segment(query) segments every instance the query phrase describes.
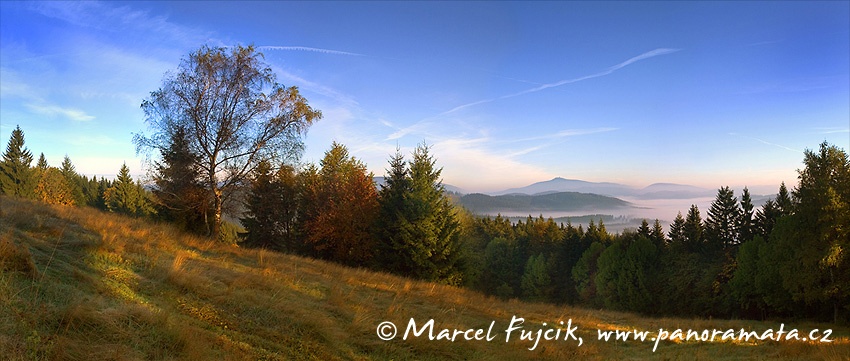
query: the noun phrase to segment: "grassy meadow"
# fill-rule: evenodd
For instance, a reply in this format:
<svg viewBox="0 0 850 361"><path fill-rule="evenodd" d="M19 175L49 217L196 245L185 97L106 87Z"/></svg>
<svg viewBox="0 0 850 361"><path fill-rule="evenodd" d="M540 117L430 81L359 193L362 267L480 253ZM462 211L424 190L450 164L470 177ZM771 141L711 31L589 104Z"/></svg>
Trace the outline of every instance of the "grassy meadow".
<svg viewBox="0 0 850 361"><path fill-rule="evenodd" d="M648 318L633 314L498 299L460 288L439 285L273 252L221 244L182 233L171 226L151 223L85 208L61 207L4 197L0 199L0 359L9 360L489 360L557 359L698 360L850 360L850 331L849 327L798 320L761 321ZM831 344L797 341L731 342L661 342L653 353L654 342L598 341L598 331L629 330L650 331L684 329L777 330L782 322L786 330L797 328L803 338L813 329L833 329ZM531 340L519 340L518 330L505 342L506 330L513 316L525 318L524 331L548 330L540 324L571 320L584 344L569 340L541 340L533 351ZM443 329L486 329L493 323L494 340L429 340L426 335L401 339L411 317L419 327L434 318L434 334ZM379 340L376 328L383 321L395 322L399 333L392 341Z"/></svg>

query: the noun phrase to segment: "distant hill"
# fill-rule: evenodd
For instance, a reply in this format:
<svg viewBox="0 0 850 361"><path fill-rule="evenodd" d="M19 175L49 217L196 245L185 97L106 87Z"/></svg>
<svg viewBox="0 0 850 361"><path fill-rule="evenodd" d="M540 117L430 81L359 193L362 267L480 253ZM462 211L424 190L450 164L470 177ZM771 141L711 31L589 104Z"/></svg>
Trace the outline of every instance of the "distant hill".
<svg viewBox="0 0 850 361"><path fill-rule="evenodd" d="M535 183L525 187L513 188L491 194L496 196L511 194L540 195L562 192L590 193L612 197L631 197L639 199L685 199L712 196L716 193L716 190L687 185L668 183L656 183L640 189L621 184L608 182L593 182L557 177L551 180Z"/></svg>
<svg viewBox="0 0 850 361"><path fill-rule="evenodd" d="M567 192L590 193L615 197L622 196L629 196L634 194L635 190L631 187L621 184L605 182L591 182L557 177L551 180L535 183L525 187L508 189L500 192L492 193L492 195L522 194L531 195L536 195L557 192Z"/></svg>
<svg viewBox="0 0 850 361"><path fill-rule="evenodd" d="M509 194L494 196L478 193L468 194L460 197L459 201L461 205L473 212L483 214L513 211L524 212L562 212L610 210L632 206L629 202L616 198L596 194L572 192L558 192L556 193L543 193L535 195L517 194Z"/></svg>

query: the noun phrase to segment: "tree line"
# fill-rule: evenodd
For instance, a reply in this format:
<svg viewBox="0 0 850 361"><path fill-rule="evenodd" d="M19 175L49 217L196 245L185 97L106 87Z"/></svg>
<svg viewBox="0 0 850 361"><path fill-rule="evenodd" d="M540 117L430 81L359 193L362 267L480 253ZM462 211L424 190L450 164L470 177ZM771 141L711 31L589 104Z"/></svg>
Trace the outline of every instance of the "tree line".
<svg viewBox="0 0 850 361"><path fill-rule="evenodd" d="M476 217L455 204L442 185L440 169L426 144L419 145L408 158L399 151L389 157L386 183L377 188L365 164L350 154L344 145L334 142L318 164L298 165L302 135L322 114L310 107L295 87L278 85L272 72L252 46L227 49L203 47L183 60L177 72L167 74L162 86L141 104L152 133L134 135L134 144L151 158L148 188L133 180L125 164L114 181L79 176L67 156L60 167L49 167L42 154L35 168L20 127L14 130L0 165L0 191L5 194L38 199L48 203L86 206L169 222L196 234L234 241L249 247L261 247L438 282L465 286L499 297L610 308L656 315L759 318L789 316L846 319L850 311L850 168L847 152L823 142L818 151L806 150L798 185L789 191L783 182L776 196L757 210L746 187L737 198L732 188L721 187L704 218L696 205L676 216L666 233L658 220L618 234L608 233L602 220L576 227L540 217L514 223L503 217ZM223 216L239 217L229 222ZM244 228L237 233L236 221Z"/></svg>
<svg viewBox="0 0 850 361"><path fill-rule="evenodd" d="M24 132L17 126L12 132L0 165L0 194L36 200L49 204L76 206L87 206L107 211L142 217L151 215L156 212L149 193L139 181L134 181L126 164L122 165L116 178L112 180L103 177L99 178L95 176L89 178L78 173L70 158L66 155L59 167L49 165L43 153L41 153L34 167L32 167L33 157L31 151L25 147Z"/></svg>
<svg viewBox="0 0 850 361"><path fill-rule="evenodd" d="M502 297L517 297L529 300L575 304L659 315L762 318L777 317L805 317L846 321L850 310L850 185L850 167L847 152L823 142L818 151L807 150L804 155L804 168L799 171L799 184L791 191L782 183L775 197L756 210L747 187L737 199L730 187L720 187L704 218L696 205L692 205L685 216L679 213L665 233L657 219L651 226L645 219L639 228L612 235L606 232L602 221L589 223L588 227L557 224L551 219L531 218L514 224L502 217L475 219L464 243L470 250L469 286L484 292Z"/></svg>
<svg viewBox="0 0 850 361"><path fill-rule="evenodd" d="M559 223L541 216L514 223L503 217L476 217L455 204L442 187L439 169L426 144L416 148L408 162L400 151L390 158L385 185L377 188L364 163L352 156L344 145L334 142L319 164L301 167L263 162L246 178L239 245L271 249L448 284L462 285L497 297L608 308L657 315L758 318L793 317L845 320L850 312L850 264L846 250L850 248L850 163L846 152L824 142L817 151L806 150L798 185L790 191L783 182L776 195L757 210L746 187L738 198L730 187L720 187L704 218L696 205L677 215L666 232L658 220L615 234L608 233L601 219L586 226ZM49 167L43 154L32 168L32 153L24 147L23 131L14 129L0 164L0 193L39 200L51 204L87 206L118 213L170 222L196 234L209 235L212 202L187 158L192 156L178 136L156 164L151 188L133 180L125 163L114 180L79 175L67 155L59 167Z"/></svg>

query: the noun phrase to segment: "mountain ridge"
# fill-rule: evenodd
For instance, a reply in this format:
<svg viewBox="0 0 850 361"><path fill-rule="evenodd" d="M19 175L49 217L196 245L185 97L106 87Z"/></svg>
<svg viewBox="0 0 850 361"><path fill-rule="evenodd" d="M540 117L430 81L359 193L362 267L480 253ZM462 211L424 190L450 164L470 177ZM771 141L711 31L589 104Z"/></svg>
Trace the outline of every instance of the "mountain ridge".
<svg viewBox="0 0 850 361"><path fill-rule="evenodd" d="M676 199L712 196L715 192L714 190L691 185L664 182L654 183L642 188L634 187L618 183L608 182L592 182L581 180L556 177L550 180L533 183L527 186L507 189L502 191L487 193L492 196L497 196L513 194L538 195L561 192L572 192L596 194L615 198L630 197L641 199Z"/></svg>

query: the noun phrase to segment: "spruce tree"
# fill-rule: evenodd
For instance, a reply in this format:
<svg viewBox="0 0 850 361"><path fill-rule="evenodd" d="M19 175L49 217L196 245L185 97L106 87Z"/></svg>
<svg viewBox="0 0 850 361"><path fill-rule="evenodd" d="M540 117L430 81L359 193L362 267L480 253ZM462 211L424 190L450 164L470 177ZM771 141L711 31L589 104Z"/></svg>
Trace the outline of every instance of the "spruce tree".
<svg viewBox="0 0 850 361"><path fill-rule="evenodd" d="M258 166L251 181L251 188L245 201L246 215L241 221L247 232L243 235L246 246L274 249L289 252L297 252L301 249L297 241L296 217L298 213L297 183L294 169L290 166L283 165L277 171L273 170L269 162L265 161Z"/></svg>
<svg viewBox="0 0 850 361"><path fill-rule="evenodd" d="M597 262L600 255L608 248L600 242L594 240L583 253L571 271L571 275L575 285L577 293L580 299L590 306L601 306L603 300L597 299L597 287L596 282L598 269Z"/></svg>
<svg viewBox="0 0 850 361"><path fill-rule="evenodd" d="M765 203L755 214L754 219L754 223L755 233L761 236L763 240L768 240L769 237L778 219L781 215L781 211L776 203L773 199L769 199Z"/></svg>
<svg viewBox="0 0 850 361"><path fill-rule="evenodd" d="M442 168L436 168L436 161L429 153L430 148L423 144L414 149L413 158L410 164L410 173L412 189L411 198L413 207L414 233L424 247L424 251L412 259L420 261L415 273L419 277L427 280L444 282L452 284L459 284L461 276L459 270L459 224L455 217L454 208L449 198L445 193L440 176Z"/></svg>
<svg viewBox="0 0 850 361"><path fill-rule="evenodd" d="M740 210L733 191L727 186L719 189L716 197L709 209L705 224L706 241L707 251L714 252L727 249L737 244L738 228L740 216Z"/></svg>
<svg viewBox="0 0 850 361"><path fill-rule="evenodd" d="M792 261L786 263L783 281L796 299L802 300L811 305L823 304L832 308L834 321L838 321L840 312L847 312L847 306L850 302L850 256L847 251L850 247L850 178L850 160L846 152L835 146L823 142L817 152L806 149L804 157L805 168L799 171L799 183L793 192L795 229L785 240L783 246L788 247L795 256Z"/></svg>
<svg viewBox="0 0 850 361"><path fill-rule="evenodd" d="M44 155L44 153L40 153L40 154L39 158L37 162L36 169L44 171L45 170L50 167Z"/></svg>
<svg viewBox="0 0 850 361"><path fill-rule="evenodd" d="M683 228L683 232L685 237L684 248L687 252L699 252L702 250L704 241L703 226L698 206L692 204L687 214Z"/></svg>
<svg viewBox="0 0 850 361"><path fill-rule="evenodd" d="M639 228L638 229L638 235L641 235L648 239L650 238L650 234L651 232L648 221L645 219L643 219Z"/></svg>
<svg viewBox="0 0 850 361"><path fill-rule="evenodd" d="M111 212L120 213L133 216L145 216L153 213L153 209L141 184L134 182L128 168L125 162L120 169L117 178L110 188L106 190L104 196L107 208Z"/></svg>
<svg viewBox="0 0 850 361"><path fill-rule="evenodd" d="M595 279L597 290L597 295L605 305L611 308L642 312L651 312L658 292L653 292L657 276L658 250L647 237L640 234L634 236L630 235L616 241L602 252L597 259L598 270Z"/></svg>
<svg viewBox="0 0 850 361"><path fill-rule="evenodd" d="M81 177L77 172L68 155L65 156L61 165L60 171L64 179L66 184L70 191L75 204L85 204L85 200L81 183Z"/></svg>
<svg viewBox="0 0 850 361"><path fill-rule="evenodd" d="M657 249L661 249L665 245L666 239L659 219L655 219L652 230L651 230L649 239L653 242Z"/></svg>
<svg viewBox="0 0 850 361"><path fill-rule="evenodd" d="M777 207L781 215L789 215L793 213L792 201L787 188L783 181L780 186L779 192L776 197L776 201Z"/></svg>
<svg viewBox="0 0 850 361"><path fill-rule="evenodd" d="M483 256L483 267L478 280L478 288L485 292L505 299L515 296L518 289L521 285L517 281L520 277L517 271L516 262L516 251L515 242L510 241L502 237L495 237L486 246Z"/></svg>
<svg viewBox="0 0 850 361"><path fill-rule="evenodd" d="M752 240L756 231L755 230L754 207L750 193L747 187L744 187L741 197L738 230L738 239L740 243L743 243Z"/></svg>
<svg viewBox="0 0 850 361"><path fill-rule="evenodd" d="M412 234L410 196L412 192L412 187L408 169L402 153L397 150L395 155L390 158L385 181L379 192L379 209L374 231L378 244L378 250L375 258L377 267L397 274L408 275L412 274L413 265L407 262L408 257L399 257L398 254L404 252L415 244Z"/></svg>
<svg viewBox="0 0 850 361"><path fill-rule="evenodd" d="M680 211L672 223L671 222L669 233L668 231L668 236L670 244L675 247L683 247L686 241L685 230L684 231L685 224L685 220Z"/></svg>
<svg viewBox="0 0 850 361"><path fill-rule="evenodd" d="M380 265L391 271L422 279L453 284L458 284L461 279L459 257L459 224L455 217L454 208L449 198L445 194L440 177L441 169L436 168L434 159L429 154L429 148L425 145L419 145L414 152L408 169L400 153L391 159L387 183L380 194L379 220L375 230L381 243Z"/></svg>
<svg viewBox="0 0 850 361"><path fill-rule="evenodd" d="M13 196L34 198L35 181L32 170L30 166L33 160L32 153L24 146L25 140L23 132L18 125L11 135L5 152L0 163L0 193Z"/></svg>
<svg viewBox="0 0 850 361"><path fill-rule="evenodd" d="M549 301L553 291L553 287L549 273L550 263L546 256L542 253L529 257L525 265L524 272L521 278L521 287L524 298L531 301L542 302Z"/></svg>
<svg viewBox="0 0 850 361"><path fill-rule="evenodd" d="M195 233L208 235L211 231L210 217L208 216L211 206L207 190L202 185L197 156L193 154L189 148L186 131L179 127L171 135L168 146L160 150L162 162L154 162L154 183L153 198L160 217L185 229Z"/></svg>

